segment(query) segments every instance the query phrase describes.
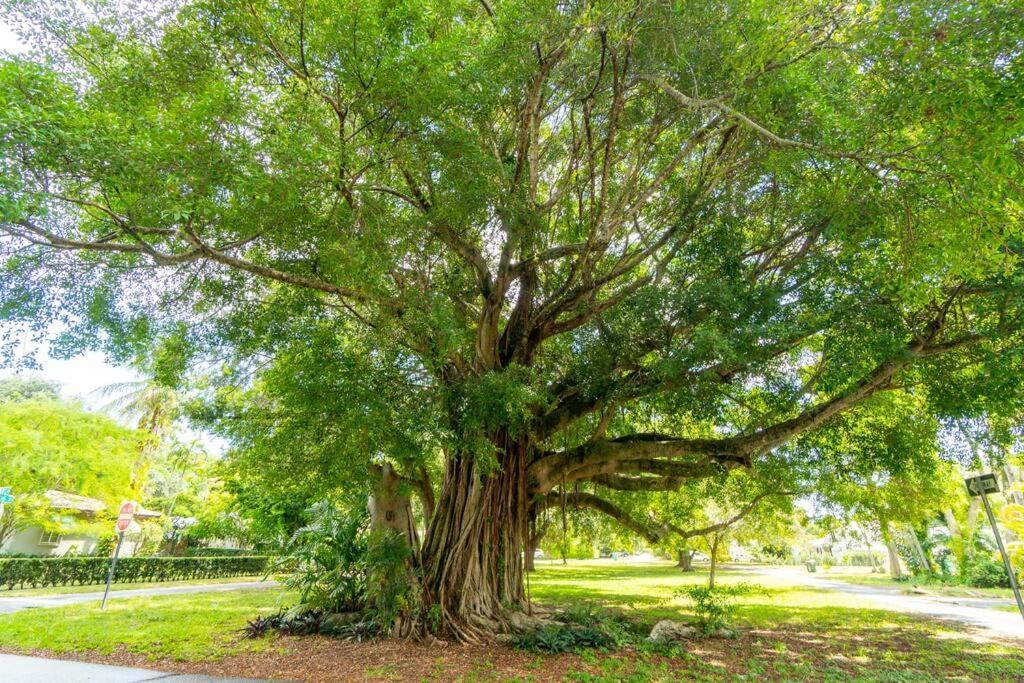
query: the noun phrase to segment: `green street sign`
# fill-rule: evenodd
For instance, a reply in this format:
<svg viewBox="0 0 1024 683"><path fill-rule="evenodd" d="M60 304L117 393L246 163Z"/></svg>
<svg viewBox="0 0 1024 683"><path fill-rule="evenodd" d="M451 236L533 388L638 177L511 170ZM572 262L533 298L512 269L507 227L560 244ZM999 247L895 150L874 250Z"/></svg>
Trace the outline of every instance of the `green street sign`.
<svg viewBox="0 0 1024 683"><path fill-rule="evenodd" d="M0 487L0 505L14 502L14 498L11 492L11 487Z"/></svg>

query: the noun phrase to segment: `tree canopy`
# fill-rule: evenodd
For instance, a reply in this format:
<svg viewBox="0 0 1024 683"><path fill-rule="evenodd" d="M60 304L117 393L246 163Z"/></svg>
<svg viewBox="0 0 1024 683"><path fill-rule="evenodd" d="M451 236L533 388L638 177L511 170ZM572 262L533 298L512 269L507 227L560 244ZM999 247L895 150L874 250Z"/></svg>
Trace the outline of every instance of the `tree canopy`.
<svg viewBox="0 0 1024 683"><path fill-rule="evenodd" d="M911 0L846 4L813 1L700 3L508 0L341 3L331 0L274 3L198 0L136 9L100 4L87 13L59 2L13 2L36 52L0 61L1 310L8 320L67 325L55 347L62 352L97 345L124 359L156 347L166 377L190 368L206 375L201 412L281 487L360 478L371 460L389 459L424 493L444 468L422 553L425 600L440 603L443 627L469 638L523 598L518 568L528 520L548 494L568 486L595 492L662 489L781 458L779 449L884 392L904 392L935 416L1016 412L1021 390L1021 60L1024 14L1010 4Z"/></svg>
<svg viewBox="0 0 1024 683"><path fill-rule="evenodd" d="M75 525L72 520L62 518L61 513L52 508L44 492L51 489L102 500L112 511L124 499L138 493L130 488L131 467L145 441L143 433L123 427L107 417L87 412L76 404L44 399L28 399L20 401L0 401L0 482L12 488L16 501L6 507L0 523L0 543L17 530L33 524L60 531Z"/></svg>

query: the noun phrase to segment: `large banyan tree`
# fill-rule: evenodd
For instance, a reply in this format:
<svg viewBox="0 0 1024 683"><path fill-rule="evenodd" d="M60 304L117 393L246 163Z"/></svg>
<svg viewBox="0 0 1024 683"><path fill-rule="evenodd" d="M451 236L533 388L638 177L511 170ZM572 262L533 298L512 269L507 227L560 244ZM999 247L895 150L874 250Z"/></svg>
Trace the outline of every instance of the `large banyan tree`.
<svg viewBox="0 0 1024 683"><path fill-rule="evenodd" d="M771 463L791 443L884 392L911 392L934 414L987 413L1016 400L1021 364L1021 250L1024 14L1011 3L923 0L819 1L284 0L184 0L167 4L4 2L32 51L0 60L0 214L3 315L54 335L58 352L99 345L121 359L161 339L155 365L211 368L211 414L239 426L232 434L282 488L295 479L340 476L383 460L422 491L428 518L415 556L422 597L447 634L469 639L502 627L524 602L522 555L538 510L566 500L630 520L600 492L668 490L698 478ZM442 476L429 480L430 457L443 458Z"/></svg>

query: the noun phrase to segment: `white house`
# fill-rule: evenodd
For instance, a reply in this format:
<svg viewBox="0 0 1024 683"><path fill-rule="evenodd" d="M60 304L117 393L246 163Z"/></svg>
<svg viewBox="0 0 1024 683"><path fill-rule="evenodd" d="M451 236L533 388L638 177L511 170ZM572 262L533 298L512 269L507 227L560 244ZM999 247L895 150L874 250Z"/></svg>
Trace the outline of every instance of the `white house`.
<svg viewBox="0 0 1024 683"><path fill-rule="evenodd" d="M94 553L100 539L96 535L87 531L67 533L49 532L38 526L30 526L12 535L0 549L0 553L45 556L86 555ZM44 494L53 509L65 516L78 521L90 521L107 508L106 504L100 500L56 490L48 490ZM153 519L161 517L161 513L144 509L140 505L135 514L136 519ZM131 529L121 552L126 555L132 555L138 542L131 539Z"/></svg>

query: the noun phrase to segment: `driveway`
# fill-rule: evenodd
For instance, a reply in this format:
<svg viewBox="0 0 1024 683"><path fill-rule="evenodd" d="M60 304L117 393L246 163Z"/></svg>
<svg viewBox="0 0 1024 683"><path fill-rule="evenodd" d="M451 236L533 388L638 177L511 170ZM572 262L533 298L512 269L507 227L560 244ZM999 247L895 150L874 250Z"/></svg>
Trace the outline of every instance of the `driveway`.
<svg viewBox="0 0 1024 683"><path fill-rule="evenodd" d="M110 666L106 665L13 655L0 654L0 669L4 683L41 683L45 682L76 683L139 683L153 681L164 683L241 683L250 679L220 678L188 674L177 674L145 669Z"/></svg>
<svg viewBox="0 0 1024 683"><path fill-rule="evenodd" d="M920 615L958 623L968 627L985 636L1024 641L1024 618L1016 611L1011 612L992 609L997 606L1016 606L1012 600L947 597L907 594L899 588L856 584L846 582L791 567L762 567L752 571L804 584L809 587L853 595L863 599L866 607Z"/></svg>
<svg viewBox="0 0 1024 683"><path fill-rule="evenodd" d="M228 583L182 586L159 587L140 589L132 589L111 591L108 602L124 598L211 592L231 591L241 589L262 589L278 587L278 582L270 581L244 581ZM0 597L0 615L35 608L57 607L94 601L98 603L102 600L103 590L47 596L17 597Z"/></svg>

